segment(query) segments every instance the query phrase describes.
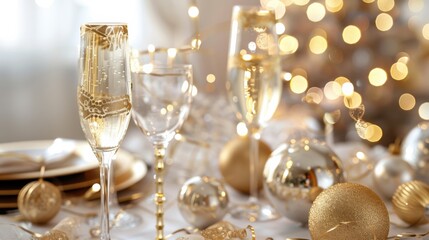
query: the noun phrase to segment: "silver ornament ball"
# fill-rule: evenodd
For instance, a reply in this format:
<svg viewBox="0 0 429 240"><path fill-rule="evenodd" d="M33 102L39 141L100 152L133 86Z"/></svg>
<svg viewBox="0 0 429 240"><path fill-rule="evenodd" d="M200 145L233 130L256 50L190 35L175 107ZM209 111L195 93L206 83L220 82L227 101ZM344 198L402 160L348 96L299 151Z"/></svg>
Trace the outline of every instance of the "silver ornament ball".
<svg viewBox="0 0 429 240"><path fill-rule="evenodd" d="M401 146L401 154L402 158L406 161L414 168L416 180L417 179L429 184L429 174L427 174L429 171L429 122L422 122L412 129L406 136Z"/></svg>
<svg viewBox="0 0 429 240"><path fill-rule="evenodd" d="M401 156L397 155L388 155L377 162L374 168L373 173L373 177L374 185L380 194L387 199L391 199L397 188L402 184L406 182L412 181L414 178L414 171L408 162L404 161Z"/></svg>
<svg viewBox="0 0 429 240"><path fill-rule="evenodd" d="M319 194L325 189L333 185L344 181L342 163L335 153L323 142L313 139L303 138L299 140L293 140L287 144L283 144L274 151L266 163L264 170L264 191L267 197L275 209L284 216L292 220L305 224L308 222L309 211L313 202Z"/></svg>
<svg viewBox="0 0 429 240"><path fill-rule="evenodd" d="M184 219L194 226L200 229L203 229L221 220L227 212L227 210L229 199L226 189L221 182L214 178L203 176L201 177L197 176L191 178L184 183L179 192L178 199L178 204L180 212Z"/></svg>

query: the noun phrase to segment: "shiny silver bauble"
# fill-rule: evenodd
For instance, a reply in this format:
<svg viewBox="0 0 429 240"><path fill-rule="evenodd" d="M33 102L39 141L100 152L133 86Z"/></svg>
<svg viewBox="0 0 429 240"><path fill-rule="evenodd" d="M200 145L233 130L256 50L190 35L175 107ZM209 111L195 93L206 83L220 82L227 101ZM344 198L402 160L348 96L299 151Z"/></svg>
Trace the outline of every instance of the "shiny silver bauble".
<svg viewBox="0 0 429 240"><path fill-rule="evenodd" d="M415 172L415 176L417 180L420 180L429 184L429 126L429 122L422 122L412 129L406 136L402 144L401 149L401 154L402 158L410 164L414 168Z"/></svg>
<svg viewBox="0 0 429 240"><path fill-rule="evenodd" d="M267 197L275 209L282 215L292 220L306 224L308 220L309 211L313 202L319 194L325 189L333 185L344 181L342 163L335 153L323 142L313 139L303 138L299 140L293 140L287 144L283 144L274 151L266 163L264 170L264 190Z"/></svg>
<svg viewBox="0 0 429 240"><path fill-rule="evenodd" d="M202 177L197 176L191 178L184 183L179 192L178 199L178 203L179 209L184 219L194 226L200 229L203 229L221 220L227 212L229 200L227 192L223 184L214 178L204 176Z"/></svg>
<svg viewBox="0 0 429 240"><path fill-rule="evenodd" d="M398 155L393 155L389 154L377 162L374 168L373 173L373 181L378 193L387 199L391 199L397 188L402 184L406 182L412 181L414 178L414 171L412 167Z"/></svg>

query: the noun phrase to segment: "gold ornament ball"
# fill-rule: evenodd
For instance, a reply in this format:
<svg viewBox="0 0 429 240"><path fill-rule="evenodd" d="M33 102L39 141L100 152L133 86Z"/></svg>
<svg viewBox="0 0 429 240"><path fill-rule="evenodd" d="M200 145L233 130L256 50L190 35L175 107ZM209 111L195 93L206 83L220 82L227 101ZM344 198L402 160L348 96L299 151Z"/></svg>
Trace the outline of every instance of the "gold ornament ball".
<svg viewBox="0 0 429 240"><path fill-rule="evenodd" d="M378 239L383 240L387 239L390 225L388 212L385 205L378 195L368 188L359 184L353 183L340 183L332 186L322 192L315 200L310 210L309 219L309 229L312 239L319 240L346 239Z"/></svg>
<svg viewBox="0 0 429 240"><path fill-rule="evenodd" d="M57 187L51 183L43 180L37 180L29 183L23 187L20 191L18 195L18 207L19 211L23 216L27 220L33 223L38 224L42 224L47 222L56 216L59 211L61 207L62 201L61 193Z"/></svg>
<svg viewBox="0 0 429 240"><path fill-rule="evenodd" d="M235 189L242 193L249 194L250 192L250 176L249 163L250 139L247 137L242 137L238 137L233 139L225 145L220 154L219 165L221 173L226 183L227 183ZM259 143L259 165L257 170L258 176L258 189L262 189L262 174L264 166L270 155L272 150L266 143L260 140Z"/></svg>
<svg viewBox="0 0 429 240"><path fill-rule="evenodd" d="M229 198L226 190L223 184L219 181L217 179L205 176L201 177L197 176L191 178L184 183L179 192L178 197L178 205L180 212L184 219L194 226L203 229L221 220L227 212L228 208Z"/></svg>
<svg viewBox="0 0 429 240"><path fill-rule="evenodd" d="M401 184L398 188L394 194L392 199L392 203L394 211L398 216L401 219L405 222L411 225L419 225L428 223L429 217L429 186L423 182L417 180Z"/></svg>

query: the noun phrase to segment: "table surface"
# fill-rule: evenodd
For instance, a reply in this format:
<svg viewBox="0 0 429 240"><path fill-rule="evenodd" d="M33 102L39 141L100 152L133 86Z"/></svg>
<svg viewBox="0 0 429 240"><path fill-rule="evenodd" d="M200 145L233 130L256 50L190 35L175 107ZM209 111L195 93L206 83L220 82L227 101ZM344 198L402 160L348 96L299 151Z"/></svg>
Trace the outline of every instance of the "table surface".
<svg viewBox="0 0 429 240"><path fill-rule="evenodd" d="M198 174L198 171L186 170L182 170L173 163L169 167L166 175L165 190L167 198L165 214L165 233L168 234L182 228L191 227L182 216L179 211L176 199L180 187L187 178ZM250 224L256 229L257 240L261 239L264 240L270 237L274 239L301 238L310 239L310 235L307 227L295 222L282 218L266 222L258 222L252 223L247 221L239 220L233 218L227 214L224 219L240 228L244 228ZM125 239L129 240L140 239L155 239L155 216L154 212L155 206L151 197L147 197L126 207L127 211L140 216L143 220L141 224L133 228L112 228L112 239ZM17 213L6 215L0 215L0 223L8 223L19 224L36 232L43 233L56 226L62 220L67 217L77 217L63 209L57 216L46 225L42 226L38 226L32 225L27 222L17 223L14 219ZM153 171L150 171L140 183L125 191L119 194L123 195L139 189L144 192L146 196L151 196L150 193L153 188ZM98 208L97 201L88 203L80 200L78 202L64 208L82 212L97 212ZM405 232L422 233L429 231L429 225L412 228L404 228L391 224L389 236ZM238 193L231 188L227 186L228 193L230 194L230 205L239 202L243 202L248 198ZM390 203L386 200L386 205L389 211L391 221L400 222L393 212ZM345 151L347 147L340 149L340 151ZM88 229L86 225L82 229ZM214 175L219 174L214 171ZM171 239L175 239L174 235ZM0 239L3 239L1 235Z"/></svg>

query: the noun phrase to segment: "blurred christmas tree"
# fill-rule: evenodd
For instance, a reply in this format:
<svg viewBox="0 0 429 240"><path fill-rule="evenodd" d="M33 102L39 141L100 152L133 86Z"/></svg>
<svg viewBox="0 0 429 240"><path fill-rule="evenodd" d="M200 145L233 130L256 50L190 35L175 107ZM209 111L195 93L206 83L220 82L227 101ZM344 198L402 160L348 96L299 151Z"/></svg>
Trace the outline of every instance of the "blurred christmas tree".
<svg viewBox="0 0 429 240"><path fill-rule="evenodd" d="M429 93L429 85L425 83L429 61L429 24L419 24L415 17L424 11L424 0L418 0L357 0L353 1L333 0L318 1L300 0L261 0L261 6L268 8L275 9L278 20L277 28L280 49L283 56L282 67L285 72L283 76L289 83L284 95L289 103L307 102L318 108L321 118L323 113L340 109L342 113L339 121L335 126L338 139L345 140L358 136L371 142L388 144L401 137L420 120L429 118ZM349 117L349 111L353 111L354 116Z"/></svg>

